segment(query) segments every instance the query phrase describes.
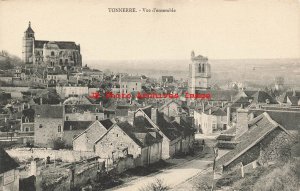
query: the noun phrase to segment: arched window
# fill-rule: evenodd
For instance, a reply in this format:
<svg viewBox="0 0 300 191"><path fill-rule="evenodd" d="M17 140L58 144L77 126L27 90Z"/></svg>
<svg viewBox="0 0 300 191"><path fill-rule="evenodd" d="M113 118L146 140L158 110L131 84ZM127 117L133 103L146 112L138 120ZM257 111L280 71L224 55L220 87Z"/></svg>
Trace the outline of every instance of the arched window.
<svg viewBox="0 0 300 191"><path fill-rule="evenodd" d="M55 55L54 51L51 51L51 56L54 56Z"/></svg>

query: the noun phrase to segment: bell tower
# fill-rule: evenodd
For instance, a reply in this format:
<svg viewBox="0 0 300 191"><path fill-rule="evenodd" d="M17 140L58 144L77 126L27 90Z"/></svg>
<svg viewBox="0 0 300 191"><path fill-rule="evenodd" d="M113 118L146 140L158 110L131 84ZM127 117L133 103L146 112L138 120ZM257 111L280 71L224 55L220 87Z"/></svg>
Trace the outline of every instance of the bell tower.
<svg viewBox="0 0 300 191"><path fill-rule="evenodd" d="M209 63L208 62L208 58L200 55L196 56L195 55L194 51L192 51L191 56L191 62L189 65L189 93L193 94L197 93L197 91L201 90L205 90L210 89L209 85L209 81L211 77L211 68Z"/></svg>
<svg viewBox="0 0 300 191"><path fill-rule="evenodd" d="M24 63L28 64L29 63L33 63L33 49L35 37L34 36L34 32L31 27L31 23L29 20L29 24L27 29L24 33L23 40L22 59Z"/></svg>

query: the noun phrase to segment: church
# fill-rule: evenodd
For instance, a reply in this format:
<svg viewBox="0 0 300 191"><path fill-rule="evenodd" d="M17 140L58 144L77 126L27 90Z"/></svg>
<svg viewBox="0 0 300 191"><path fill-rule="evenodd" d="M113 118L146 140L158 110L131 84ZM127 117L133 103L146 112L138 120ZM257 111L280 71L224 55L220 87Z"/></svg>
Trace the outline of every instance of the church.
<svg viewBox="0 0 300 191"><path fill-rule="evenodd" d="M195 56L194 50L193 52L192 50L191 57L191 62L189 65L189 93L194 94L196 94L200 91L206 90L210 89L209 83L211 76L211 68L209 63L208 62L208 58L201 55Z"/></svg>
<svg viewBox="0 0 300 191"><path fill-rule="evenodd" d="M74 42L70 41L58 41L36 40L35 35L33 30L31 27L30 21L27 30L24 32L23 43L22 59L25 64L31 64L37 66L49 66L53 67L55 66L59 66L63 69L67 69L75 67L82 67L82 57L80 51L80 45Z"/></svg>

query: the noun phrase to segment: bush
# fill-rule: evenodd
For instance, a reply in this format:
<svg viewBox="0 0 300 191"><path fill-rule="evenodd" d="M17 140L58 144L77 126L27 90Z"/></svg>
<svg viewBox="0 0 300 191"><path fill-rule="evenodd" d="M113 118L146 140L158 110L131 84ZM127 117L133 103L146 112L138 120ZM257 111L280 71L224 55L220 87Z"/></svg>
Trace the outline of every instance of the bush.
<svg viewBox="0 0 300 191"><path fill-rule="evenodd" d="M161 179L156 179L155 182L152 183L146 186L146 187L138 190L142 191L166 191L170 189Z"/></svg>
<svg viewBox="0 0 300 191"><path fill-rule="evenodd" d="M253 188L253 190L262 191L268 190L277 191L298 191L300 188L300 161L295 160L288 163L281 167L279 167L275 169L270 173L265 176L261 177L256 183Z"/></svg>
<svg viewBox="0 0 300 191"><path fill-rule="evenodd" d="M53 141L53 148L54 150L65 149L66 148L66 144L65 140L61 139L62 138L58 138L54 140Z"/></svg>

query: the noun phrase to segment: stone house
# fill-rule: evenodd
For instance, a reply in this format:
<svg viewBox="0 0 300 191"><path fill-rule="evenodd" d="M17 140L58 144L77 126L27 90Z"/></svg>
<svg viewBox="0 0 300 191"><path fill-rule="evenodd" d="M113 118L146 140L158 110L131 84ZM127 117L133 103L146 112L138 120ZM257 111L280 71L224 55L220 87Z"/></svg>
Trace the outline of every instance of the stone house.
<svg viewBox="0 0 300 191"><path fill-rule="evenodd" d="M83 131L87 129L93 122L94 121L64 121L63 129L62 134L62 138L65 142L67 146L72 146L73 144L73 139L77 136Z"/></svg>
<svg viewBox="0 0 300 191"><path fill-rule="evenodd" d="M139 92L142 90L142 80L141 76L124 76L119 79L120 89L120 93L124 93Z"/></svg>
<svg viewBox="0 0 300 191"><path fill-rule="evenodd" d="M19 171L18 169L19 165L14 159L10 157L6 151L2 148L0 148L0 190L7 191L19 191Z"/></svg>
<svg viewBox="0 0 300 191"><path fill-rule="evenodd" d="M219 131L226 130L227 126L230 121L230 112L228 109L226 113L223 109L220 108L220 107L208 105L200 107L195 108L193 117L194 117L195 126L198 132L202 133L203 134L210 134Z"/></svg>
<svg viewBox="0 0 300 191"><path fill-rule="evenodd" d="M98 104L77 104L73 105L65 105L65 120L68 121L90 121L101 120L105 119L104 110L104 108Z"/></svg>
<svg viewBox="0 0 300 191"><path fill-rule="evenodd" d="M38 146L47 147L53 147L53 141L57 139L58 138L62 138L64 118L63 117L63 113L64 113L62 105L38 105L33 109L35 109L34 136L34 144Z"/></svg>
<svg viewBox="0 0 300 191"><path fill-rule="evenodd" d="M113 122L109 119L99 121L97 120L90 125L87 129L83 131L73 139L73 150L78 151L94 151L94 145L95 141L99 139L103 134L107 132L107 131L113 124Z"/></svg>
<svg viewBox="0 0 300 191"><path fill-rule="evenodd" d="M175 117L185 115L187 114L178 103L173 100L170 100L168 101L164 104L158 108L158 111L162 113L166 116L171 117Z"/></svg>
<svg viewBox="0 0 300 191"><path fill-rule="evenodd" d="M141 108L137 110L134 116L134 122L136 126L143 126L147 128L157 132L163 137L162 146L162 158L167 159L179 154L185 153L189 153L192 149L194 141L194 129L185 121L181 118L176 118L173 120L167 116L162 113L158 112L157 108L152 108L150 115L145 113ZM137 125L142 123L144 125Z"/></svg>
<svg viewBox="0 0 300 191"><path fill-rule="evenodd" d="M236 136L235 140L237 144L234 149L230 151L218 159L216 163L216 167L218 171L226 171L231 170L237 168L240 164L245 165L252 163L263 165L275 162L279 160L285 160L291 157L291 150L290 146L294 139L291 135L283 126L279 124L271 118L269 114L266 112L247 122L247 114L245 109L241 110L243 111L238 111L238 118L245 118L239 120L236 129ZM243 113L239 117L239 112Z"/></svg>
<svg viewBox="0 0 300 191"><path fill-rule="evenodd" d="M112 163L116 162L119 158L125 158L130 155L134 160L135 166L142 166L157 162L161 159L162 153L162 137L157 134L153 136L147 129L136 128L127 122L122 122L115 124L99 139L95 143L95 152L99 157L111 162Z"/></svg>
<svg viewBox="0 0 300 191"><path fill-rule="evenodd" d="M35 113L34 109L28 108L29 109L25 109L22 111L21 124L20 131L23 132L34 132L34 115Z"/></svg>

